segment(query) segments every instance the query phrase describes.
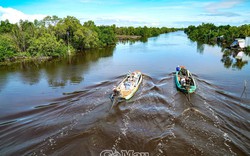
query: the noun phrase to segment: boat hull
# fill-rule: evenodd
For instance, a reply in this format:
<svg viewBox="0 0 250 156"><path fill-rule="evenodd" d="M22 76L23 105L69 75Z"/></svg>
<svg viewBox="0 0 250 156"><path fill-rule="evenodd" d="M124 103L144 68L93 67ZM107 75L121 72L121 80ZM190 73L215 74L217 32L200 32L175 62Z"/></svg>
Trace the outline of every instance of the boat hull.
<svg viewBox="0 0 250 156"><path fill-rule="evenodd" d="M142 82L142 75L140 71L136 71L134 72L129 75L127 75L127 77L118 85L119 86L115 88L115 91L118 92L118 97L123 99L128 100L132 98L139 88L139 87ZM131 78L132 76L132 80L130 80Z"/></svg>
<svg viewBox="0 0 250 156"><path fill-rule="evenodd" d="M138 90L140 85L142 81L142 76L141 74L140 79L138 85L134 88L136 89L132 89L134 90L128 95L122 98L125 98L127 100L131 99L137 91Z"/></svg>
<svg viewBox="0 0 250 156"><path fill-rule="evenodd" d="M177 89L185 93L191 93L195 92L195 91L197 87L196 88L196 83L191 73L187 70L188 74L189 73L192 83L192 85L186 86L181 85L180 80L180 74L179 72L181 71L176 71L175 76L175 81Z"/></svg>

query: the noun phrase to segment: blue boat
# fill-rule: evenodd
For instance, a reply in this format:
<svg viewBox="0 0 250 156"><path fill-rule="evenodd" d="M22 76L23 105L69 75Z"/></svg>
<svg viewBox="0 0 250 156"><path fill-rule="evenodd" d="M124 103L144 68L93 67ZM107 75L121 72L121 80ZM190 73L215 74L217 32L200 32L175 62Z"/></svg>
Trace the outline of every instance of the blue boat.
<svg viewBox="0 0 250 156"><path fill-rule="evenodd" d="M188 70L183 66L180 66L176 67L175 79L176 85L178 89L179 90L185 93L191 93L195 92L195 91L197 87L196 88L196 83L190 71Z"/></svg>

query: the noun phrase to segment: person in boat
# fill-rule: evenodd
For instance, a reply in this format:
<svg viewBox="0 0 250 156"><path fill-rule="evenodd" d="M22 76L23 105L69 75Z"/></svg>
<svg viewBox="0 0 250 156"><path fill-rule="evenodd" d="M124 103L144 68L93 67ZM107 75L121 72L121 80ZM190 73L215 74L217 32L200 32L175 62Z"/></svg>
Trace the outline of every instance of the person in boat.
<svg viewBox="0 0 250 156"><path fill-rule="evenodd" d="M179 69L177 69L179 72L180 79L180 83L182 86L186 86L187 74L187 69L186 71L185 67L181 66L176 67Z"/></svg>
<svg viewBox="0 0 250 156"><path fill-rule="evenodd" d="M187 75L186 79L186 83L189 87L190 86L192 85L192 81L191 77L188 77Z"/></svg>
<svg viewBox="0 0 250 156"><path fill-rule="evenodd" d="M182 77L180 81L180 83L182 86L186 86L186 81L185 77Z"/></svg>
<svg viewBox="0 0 250 156"><path fill-rule="evenodd" d="M113 90L113 96L116 96L120 94L120 93L115 87Z"/></svg>
<svg viewBox="0 0 250 156"><path fill-rule="evenodd" d="M185 70L185 67L181 67L180 70L180 75L181 79L180 80L180 84L185 87L185 86L189 86L192 85L192 79L189 74L186 68Z"/></svg>
<svg viewBox="0 0 250 156"><path fill-rule="evenodd" d="M185 68L181 68L180 71L180 73L184 76L188 76L187 70Z"/></svg>
<svg viewBox="0 0 250 156"><path fill-rule="evenodd" d="M190 77L184 76L186 77L182 77L180 81L180 83L183 87L187 87L193 85L192 80Z"/></svg>
<svg viewBox="0 0 250 156"><path fill-rule="evenodd" d="M132 75L129 77L129 81L131 81L131 83L134 79L134 75Z"/></svg>

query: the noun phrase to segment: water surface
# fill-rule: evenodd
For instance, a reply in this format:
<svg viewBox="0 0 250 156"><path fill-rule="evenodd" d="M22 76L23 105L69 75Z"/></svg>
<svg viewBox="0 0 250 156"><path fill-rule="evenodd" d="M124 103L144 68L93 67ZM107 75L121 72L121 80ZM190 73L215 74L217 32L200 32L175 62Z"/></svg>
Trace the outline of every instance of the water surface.
<svg viewBox="0 0 250 156"><path fill-rule="evenodd" d="M249 56L245 55L241 60L234 59L238 51L229 51L218 46L203 45L190 41L183 32L179 31L150 38L147 42L121 43L114 47L85 52L76 56L51 61L44 63L24 63L0 69L0 155L98 155L104 150L111 150L119 152L123 150L132 150L140 152L148 152L152 155L250 155L250 105L250 74ZM140 70L144 74L142 83L138 91L131 100L115 104L112 110L110 110L112 103L109 98L114 86L119 84L128 71ZM190 95L186 95L176 90L173 73L177 65L184 65L194 74L198 87L196 92Z"/></svg>

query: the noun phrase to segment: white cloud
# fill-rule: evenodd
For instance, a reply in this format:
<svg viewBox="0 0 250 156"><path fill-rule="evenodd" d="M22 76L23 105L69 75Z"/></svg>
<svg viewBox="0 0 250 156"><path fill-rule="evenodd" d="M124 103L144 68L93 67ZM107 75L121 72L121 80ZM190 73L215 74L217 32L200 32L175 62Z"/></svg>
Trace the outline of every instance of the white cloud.
<svg viewBox="0 0 250 156"><path fill-rule="evenodd" d="M33 21L36 19L39 20L43 19L46 15L38 14L31 15L25 14L22 12L12 8L3 8L1 5L0 7L0 21L8 19L10 23L15 23L19 22L20 19L24 20Z"/></svg>
<svg viewBox="0 0 250 156"><path fill-rule="evenodd" d="M140 16L141 17L135 17L127 15L107 15L97 16L99 15L85 17L80 15L78 15L79 18L82 23L87 21L90 20L94 21L96 25L110 25L114 24L117 26L132 26L136 27L143 26L160 26L160 25L159 21L155 20L151 20L150 18L144 18Z"/></svg>
<svg viewBox="0 0 250 156"><path fill-rule="evenodd" d="M211 3L204 7L208 10L206 11L208 11L212 13L216 13L221 9L228 9L234 7L234 6L243 2L243 0L224 0L226 1L218 2Z"/></svg>
<svg viewBox="0 0 250 156"><path fill-rule="evenodd" d="M134 27L141 26L154 26L159 25L159 24L155 22L143 21L127 19L123 19L119 18L121 19L113 18L98 18L94 19L94 20L97 25L109 25L116 24L118 26L136 26Z"/></svg>
<svg viewBox="0 0 250 156"><path fill-rule="evenodd" d="M246 10L238 9L243 7L247 4L242 4L246 1L244 0L223 0L219 2L209 2L202 7L207 11L198 15L201 17L203 17L202 21L205 22L213 23L217 25L222 25L226 24L235 25L242 25L243 21L248 17L248 12L247 14Z"/></svg>

